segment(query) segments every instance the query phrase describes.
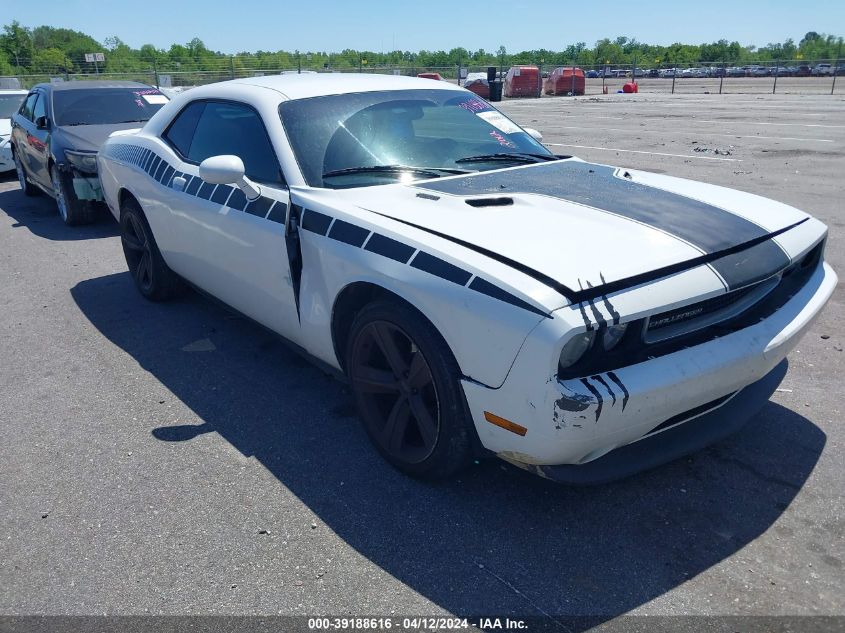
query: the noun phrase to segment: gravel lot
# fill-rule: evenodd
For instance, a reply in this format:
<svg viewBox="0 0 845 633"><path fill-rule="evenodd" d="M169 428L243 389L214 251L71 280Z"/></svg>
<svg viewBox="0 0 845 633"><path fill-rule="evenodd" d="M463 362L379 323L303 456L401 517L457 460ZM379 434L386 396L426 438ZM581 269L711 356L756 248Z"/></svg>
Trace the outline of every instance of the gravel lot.
<svg viewBox="0 0 845 633"><path fill-rule="evenodd" d="M441 613L532 616L553 623L572 615L753 615L845 615L842 390L845 336L842 287L795 353L781 391L738 435L685 460L616 484L584 489L558 486L496 461L480 463L452 482L429 486L399 475L378 458L358 424L346 388L292 353L272 335L194 294L172 304L156 305L141 300L127 273L115 224L109 217L90 227L65 228L48 197L24 198L11 174L0 182L0 577L0 615L53 614L296 614L427 615ZM845 276L844 170L845 100L842 96L642 95L506 101L501 108L519 122L540 129L553 150L590 160L709 181L774 198L807 210L830 225L827 260Z"/></svg>

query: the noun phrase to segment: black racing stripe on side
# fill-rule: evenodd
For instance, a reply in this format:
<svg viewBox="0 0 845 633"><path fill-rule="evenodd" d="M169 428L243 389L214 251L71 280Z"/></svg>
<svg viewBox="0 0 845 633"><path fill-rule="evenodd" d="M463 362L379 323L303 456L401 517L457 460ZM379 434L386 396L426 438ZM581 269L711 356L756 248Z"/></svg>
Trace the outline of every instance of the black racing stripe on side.
<svg viewBox="0 0 845 633"><path fill-rule="evenodd" d="M265 196L261 196L253 201L250 201L245 209L246 212L253 215L264 218L267 214L273 204L274 200Z"/></svg>
<svg viewBox="0 0 845 633"><path fill-rule="evenodd" d="M196 196L197 192L203 183L202 179L198 176L194 176L189 183L185 190L185 193L192 196Z"/></svg>
<svg viewBox="0 0 845 633"><path fill-rule="evenodd" d="M216 185L203 181L202 184L196 194L197 197L207 200L209 200Z"/></svg>
<svg viewBox="0 0 845 633"><path fill-rule="evenodd" d="M464 286L472 276L470 272L464 270L446 261L420 250L411 262L411 266L418 269L460 285Z"/></svg>
<svg viewBox="0 0 845 633"><path fill-rule="evenodd" d="M140 166L143 171L147 171L150 164L154 158L154 154L148 150L140 164Z"/></svg>
<svg viewBox="0 0 845 633"><path fill-rule="evenodd" d="M722 257L714 261L711 265L725 281L729 291L761 281L772 276L788 266L791 260L781 248L774 241L768 240L743 251Z"/></svg>
<svg viewBox="0 0 845 633"><path fill-rule="evenodd" d="M153 177L156 171L162 162L162 160L156 155L151 163L145 171L152 177Z"/></svg>
<svg viewBox="0 0 845 633"><path fill-rule="evenodd" d="M164 172L162 174L159 180L162 185L168 186L173 175L175 173L175 169L171 166L168 165Z"/></svg>
<svg viewBox="0 0 845 633"><path fill-rule="evenodd" d="M279 201L278 200L272 208L267 218L267 219L273 222L284 224L286 220L287 214L287 205Z"/></svg>
<svg viewBox="0 0 845 633"><path fill-rule="evenodd" d="M329 232L328 237L360 248L364 243L370 231L351 223L336 219Z"/></svg>
<svg viewBox="0 0 845 633"><path fill-rule="evenodd" d="M246 197L242 190L236 187L228 199L227 207L240 211L244 211L247 203Z"/></svg>
<svg viewBox="0 0 845 633"><path fill-rule="evenodd" d="M232 192L233 191L233 187L226 185L218 185L213 194L211 198L211 202L217 204L224 205L226 201Z"/></svg>
<svg viewBox="0 0 845 633"><path fill-rule="evenodd" d="M369 211L375 214L437 236L462 246L508 266L522 273L551 288L573 302L578 293L550 277L521 263L490 250L452 236L416 224L374 211Z"/></svg>
<svg viewBox="0 0 845 633"><path fill-rule="evenodd" d="M315 211L309 210L305 210L301 225L304 230L322 235L326 235L327 232L332 220L331 217Z"/></svg>
<svg viewBox="0 0 845 633"><path fill-rule="evenodd" d="M374 233L365 246L365 250L378 254L401 263L406 264L414 253L416 249L406 244L380 234Z"/></svg>
<svg viewBox="0 0 845 633"><path fill-rule="evenodd" d="M151 175L155 181L160 181L160 177L163 173L169 166L167 162L162 159L160 159L157 167L153 171Z"/></svg>
<svg viewBox="0 0 845 633"><path fill-rule="evenodd" d="M549 317L548 313L541 310L522 300L508 292L480 277L477 277L469 284L469 288L493 298L515 306L532 312L545 317Z"/></svg>

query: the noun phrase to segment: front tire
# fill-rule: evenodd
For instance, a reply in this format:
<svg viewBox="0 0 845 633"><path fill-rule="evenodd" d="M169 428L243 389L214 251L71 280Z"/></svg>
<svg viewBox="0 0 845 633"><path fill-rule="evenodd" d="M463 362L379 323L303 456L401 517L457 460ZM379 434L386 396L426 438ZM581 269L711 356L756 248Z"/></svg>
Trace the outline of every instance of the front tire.
<svg viewBox="0 0 845 633"><path fill-rule="evenodd" d="M140 293L148 300L157 302L165 301L184 293L184 283L164 262L146 218L139 204L133 198L128 198L121 204L120 223L121 242L129 271Z"/></svg>
<svg viewBox="0 0 845 633"><path fill-rule="evenodd" d="M425 479L441 479L449 476L468 464L472 455L472 425L460 381L461 373L450 349L435 328L416 310L399 302L381 300L370 304L360 311L353 322L348 340L345 365L360 417L373 444L387 461L406 474Z"/></svg>
<svg viewBox="0 0 845 633"><path fill-rule="evenodd" d="M96 214L96 209L89 203L79 200L56 165L52 164L50 168L51 179L54 195L60 216L66 225L73 226L88 224L94 221Z"/></svg>

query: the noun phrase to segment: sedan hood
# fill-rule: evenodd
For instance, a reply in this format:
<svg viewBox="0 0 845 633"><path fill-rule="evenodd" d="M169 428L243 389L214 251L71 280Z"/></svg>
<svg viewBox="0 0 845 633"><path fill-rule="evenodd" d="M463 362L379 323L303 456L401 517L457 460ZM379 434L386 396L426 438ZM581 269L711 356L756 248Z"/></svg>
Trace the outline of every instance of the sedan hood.
<svg viewBox="0 0 845 633"><path fill-rule="evenodd" d="M339 195L363 209L428 232L519 268L576 301L708 263L729 290L766 278L788 265L791 257L771 238L808 218L806 214L784 205L746 193L664 176L623 170L570 159L553 162L412 183L328 191L326 195Z"/></svg>
<svg viewBox="0 0 845 633"><path fill-rule="evenodd" d="M56 127L53 132L54 136L58 138L63 148L76 150L97 152L112 132L138 128L143 123L135 122L130 123L93 125L61 126Z"/></svg>

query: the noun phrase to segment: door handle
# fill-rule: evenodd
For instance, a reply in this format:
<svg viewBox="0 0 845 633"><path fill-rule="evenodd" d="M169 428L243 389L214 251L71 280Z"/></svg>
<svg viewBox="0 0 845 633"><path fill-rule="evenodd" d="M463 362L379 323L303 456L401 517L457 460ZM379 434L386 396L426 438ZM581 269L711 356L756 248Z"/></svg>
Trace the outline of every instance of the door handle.
<svg viewBox="0 0 845 633"><path fill-rule="evenodd" d="M170 185L174 190L179 191L184 191L185 186L187 181L184 177L178 176L173 178Z"/></svg>

